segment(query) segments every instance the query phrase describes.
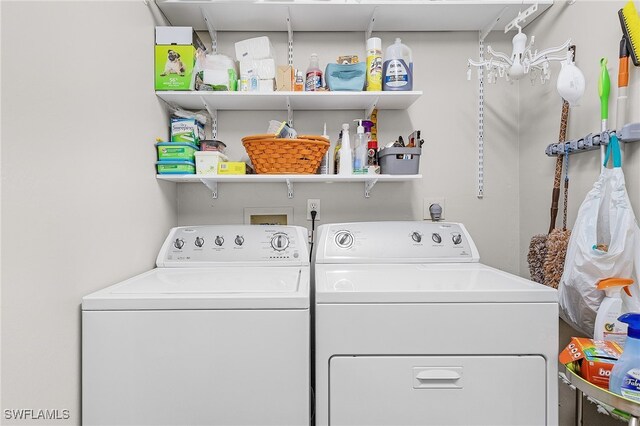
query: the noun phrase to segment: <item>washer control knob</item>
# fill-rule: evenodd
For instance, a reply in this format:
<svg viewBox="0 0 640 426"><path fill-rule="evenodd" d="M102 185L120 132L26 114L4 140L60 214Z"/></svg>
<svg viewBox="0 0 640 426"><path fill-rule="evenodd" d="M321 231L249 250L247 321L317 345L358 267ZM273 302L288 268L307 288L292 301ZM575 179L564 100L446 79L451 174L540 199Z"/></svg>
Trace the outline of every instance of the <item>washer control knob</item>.
<svg viewBox="0 0 640 426"><path fill-rule="evenodd" d="M200 248L203 247L205 240L204 242L204 238L200 237L196 237L195 241L195 245Z"/></svg>
<svg viewBox="0 0 640 426"><path fill-rule="evenodd" d="M182 249L184 245L184 241L183 239L177 238L174 242L173 244L175 248L180 249Z"/></svg>
<svg viewBox="0 0 640 426"><path fill-rule="evenodd" d="M244 242L244 237L239 235L238 234L235 238L235 244L239 246L242 246Z"/></svg>
<svg viewBox="0 0 640 426"><path fill-rule="evenodd" d="M442 237L437 233L432 233L432 239L435 243L440 244L442 241Z"/></svg>
<svg viewBox="0 0 640 426"><path fill-rule="evenodd" d="M221 236L216 236L214 243L218 246L222 246L224 242L224 238Z"/></svg>
<svg viewBox="0 0 640 426"><path fill-rule="evenodd" d="M453 233L452 240L455 245L458 245L462 243L462 238L461 234L456 234L458 233L454 234Z"/></svg>
<svg viewBox="0 0 640 426"><path fill-rule="evenodd" d="M289 239L287 235L282 233L277 233L272 237L271 241L271 245L274 250L281 251L285 250L289 245Z"/></svg>
<svg viewBox="0 0 640 426"><path fill-rule="evenodd" d="M349 248L353 245L354 241L354 238L352 234L348 231L340 231L336 234L335 239L335 241L339 248Z"/></svg>
<svg viewBox="0 0 640 426"><path fill-rule="evenodd" d="M415 242L420 243L422 239L422 235L418 232L413 232L411 235L411 237Z"/></svg>

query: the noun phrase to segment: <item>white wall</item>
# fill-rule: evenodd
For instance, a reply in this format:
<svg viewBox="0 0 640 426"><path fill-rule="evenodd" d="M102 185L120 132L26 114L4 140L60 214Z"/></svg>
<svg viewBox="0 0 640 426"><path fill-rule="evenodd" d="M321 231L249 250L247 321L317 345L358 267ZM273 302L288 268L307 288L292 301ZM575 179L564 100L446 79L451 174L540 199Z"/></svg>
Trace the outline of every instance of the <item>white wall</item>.
<svg viewBox="0 0 640 426"><path fill-rule="evenodd" d="M599 58L604 57L608 59L611 87L609 107L610 123L614 119L616 110L618 60L619 43L622 34L617 12L627 2L621 1L578 1L572 5L558 0L551 9L524 30L529 35L535 35L538 49L559 45L570 37L577 48L577 64L585 75L587 86L580 107L572 108L569 114L568 139L575 139L600 130L600 104L598 94ZM519 259L521 275L529 277L526 256L531 235L547 232L555 159L544 155L545 146L558 140L561 107L561 100L555 88L558 66L554 66L552 84L545 86L532 86L527 82L520 83L520 247ZM600 155L598 151L570 155L569 173L570 181L568 212L568 227L572 228L579 206L600 173ZM625 147L624 166L628 192L636 212L640 212L639 155L640 144L630 144ZM629 102L630 116L629 121L640 121L638 96L640 92L640 72L631 65ZM561 401L560 424L571 424L574 406L574 396L567 386L560 385ZM617 423L603 415L596 414L592 404L585 404L585 424L612 425ZM564 347L571 337L579 334L561 321L560 347ZM557 225L562 226L562 207L561 203Z"/></svg>
<svg viewBox="0 0 640 426"><path fill-rule="evenodd" d="M2 85L2 286L1 327L2 345L1 416L3 424L29 424L6 419L4 409L70 409L70 419L55 424L80 424L80 305L82 296L152 267L158 249L169 227L176 225L176 192L174 184L157 182L154 175L154 137L166 135L165 112L153 93L153 63L154 23L144 2L2 2ZM33 424L50 424L40 419Z"/></svg>
<svg viewBox="0 0 640 426"><path fill-rule="evenodd" d="M398 37L413 50L415 78L414 90L424 90L424 95L406 111L379 111L379 145L395 140L401 134L404 138L415 129L420 129L425 140L420 167L421 181L401 183L378 183L373 189L370 199L364 199L362 184L295 184L295 199L288 200L285 184L222 184L218 186L219 198L213 201L208 190L201 184L179 185L178 219L180 224L243 223L243 207L275 207L288 206L294 208L293 224L306 226L306 199L318 197L321 201L320 223L369 220L422 220L424 197L444 196L446 200L446 219L464 222L474 237L484 262L514 272L518 271L518 86L503 82L487 89L486 102L485 198L476 198L477 154L477 81L475 72L471 81L466 80L466 58L478 56L477 32L424 33L379 33L384 49ZM361 59L365 58L363 32L323 33L300 33L294 33L294 67L306 70L311 52L318 53L322 68L340 54L358 54ZM219 138L227 143L230 155L236 159L247 157L240 140L243 136L265 132L270 119L286 119L286 111L238 112L219 111L218 116ZM324 121L334 144L341 124L363 116L363 111L299 111L294 113L294 126L303 133L321 133ZM218 32L218 52L233 56L233 42L256 35L255 33ZM280 63L286 63L286 33L269 33ZM496 47L502 50L510 48L510 39L492 35Z"/></svg>

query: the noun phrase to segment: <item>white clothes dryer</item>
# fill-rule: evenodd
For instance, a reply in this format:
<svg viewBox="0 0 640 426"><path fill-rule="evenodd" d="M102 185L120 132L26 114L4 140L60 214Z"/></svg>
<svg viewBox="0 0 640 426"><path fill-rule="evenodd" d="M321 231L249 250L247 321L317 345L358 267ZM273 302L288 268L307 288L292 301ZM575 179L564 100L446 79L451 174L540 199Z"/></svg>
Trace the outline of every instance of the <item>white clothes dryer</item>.
<svg viewBox="0 0 640 426"><path fill-rule="evenodd" d="M265 226L223 225L211 226L178 227L171 230L158 255L157 268L84 297L82 303L82 422L88 425L308 425L310 417L310 311L309 286L310 276L306 228L290 226Z"/></svg>
<svg viewBox="0 0 640 426"><path fill-rule="evenodd" d="M463 224L430 222L371 222L320 225L315 269L315 366L316 424L321 426L436 425L556 425L558 421L558 388L557 367L558 345L558 311L556 290L479 263L479 253Z"/></svg>

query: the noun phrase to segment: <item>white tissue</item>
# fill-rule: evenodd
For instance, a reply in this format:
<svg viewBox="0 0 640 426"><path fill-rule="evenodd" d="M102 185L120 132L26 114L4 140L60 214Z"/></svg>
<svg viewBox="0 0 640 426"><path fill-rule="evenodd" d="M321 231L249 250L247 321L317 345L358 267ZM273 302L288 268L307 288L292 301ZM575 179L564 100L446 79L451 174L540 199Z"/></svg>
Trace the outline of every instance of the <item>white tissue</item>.
<svg viewBox="0 0 640 426"><path fill-rule="evenodd" d="M236 60L240 61L244 59L263 59L273 57L273 50L269 38L265 36L243 40L235 43Z"/></svg>
<svg viewBox="0 0 640 426"><path fill-rule="evenodd" d="M275 62L273 58L269 58L265 59L243 59L240 63L240 75L255 73L259 79L271 79L275 78Z"/></svg>

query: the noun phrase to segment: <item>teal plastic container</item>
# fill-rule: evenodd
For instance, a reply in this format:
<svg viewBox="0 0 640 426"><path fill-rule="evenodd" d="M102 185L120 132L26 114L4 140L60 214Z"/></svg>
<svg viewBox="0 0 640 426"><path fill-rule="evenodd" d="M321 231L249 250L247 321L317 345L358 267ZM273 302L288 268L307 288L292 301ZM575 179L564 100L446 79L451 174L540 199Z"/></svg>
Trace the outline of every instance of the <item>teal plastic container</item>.
<svg viewBox="0 0 640 426"><path fill-rule="evenodd" d="M158 174L195 174L196 169L194 161L182 160L165 160L161 161L157 161L156 164Z"/></svg>
<svg viewBox="0 0 640 426"><path fill-rule="evenodd" d="M633 401L640 402L640 313L627 313L618 317L618 321L628 324L627 337L622 355L615 364L611 372L609 386L610 391Z"/></svg>
<svg viewBox="0 0 640 426"><path fill-rule="evenodd" d="M194 161L194 153L199 150L197 146L189 143L163 142L160 142L156 144L158 156L158 160L162 161L165 160L183 160Z"/></svg>

